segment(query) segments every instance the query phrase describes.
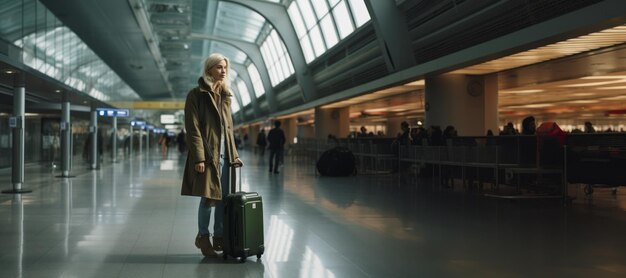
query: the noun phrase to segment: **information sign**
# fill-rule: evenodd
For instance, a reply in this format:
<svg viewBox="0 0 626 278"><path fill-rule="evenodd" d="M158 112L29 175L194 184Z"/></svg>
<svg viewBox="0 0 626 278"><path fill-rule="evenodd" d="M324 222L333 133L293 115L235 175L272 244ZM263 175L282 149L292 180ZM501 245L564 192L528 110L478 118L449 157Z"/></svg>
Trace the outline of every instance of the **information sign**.
<svg viewBox="0 0 626 278"><path fill-rule="evenodd" d="M116 117L128 117L129 115L129 110L127 109L122 109L102 108L97 108L98 114L99 116Z"/></svg>

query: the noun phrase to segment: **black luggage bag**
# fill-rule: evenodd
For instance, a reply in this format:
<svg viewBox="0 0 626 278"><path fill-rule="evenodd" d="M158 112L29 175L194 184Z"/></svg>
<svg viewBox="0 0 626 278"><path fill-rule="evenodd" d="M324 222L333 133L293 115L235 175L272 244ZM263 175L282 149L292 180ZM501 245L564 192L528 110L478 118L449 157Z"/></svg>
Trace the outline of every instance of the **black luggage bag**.
<svg viewBox="0 0 626 278"><path fill-rule="evenodd" d="M320 157L316 164L317 169L321 175L326 176L347 176L356 174L355 159L354 155L348 148L342 147L335 147L335 148L325 151Z"/></svg>

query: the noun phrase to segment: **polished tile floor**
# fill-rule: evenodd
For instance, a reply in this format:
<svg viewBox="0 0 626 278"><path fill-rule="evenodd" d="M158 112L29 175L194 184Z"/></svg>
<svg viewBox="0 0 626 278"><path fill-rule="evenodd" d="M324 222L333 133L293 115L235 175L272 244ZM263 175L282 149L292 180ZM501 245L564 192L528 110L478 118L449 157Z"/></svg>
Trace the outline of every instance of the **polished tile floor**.
<svg viewBox="0 0 626 278"><path fill-rule="evenodd" d="M179 196L183 158L173 152L164 160L156 151L152 157L136 157L114 164L106 163L99 171L89 171L77 165L72 179L55 178L59 170L41 166L28 166L25 187L34 190L29 195L0 195L0 277L305 277L626 277L626 197L621 189L615 196L597 189L593 200L578 199L569 209L553 201L535 201L515 202L490 199L462 192L433 188L430 182L389 175L364 175L342 178L315 177L312 163L288 158L280 174L268 173L266 163L251 152L242 151L246 166L243 172L243 190L259 192L264 198L264 210L266 252L260 260L252 256L244 263L219 258L204 259L194 245L198 198ZM0 185L5 189L10 188L10 170L0 170Z"/></svg>

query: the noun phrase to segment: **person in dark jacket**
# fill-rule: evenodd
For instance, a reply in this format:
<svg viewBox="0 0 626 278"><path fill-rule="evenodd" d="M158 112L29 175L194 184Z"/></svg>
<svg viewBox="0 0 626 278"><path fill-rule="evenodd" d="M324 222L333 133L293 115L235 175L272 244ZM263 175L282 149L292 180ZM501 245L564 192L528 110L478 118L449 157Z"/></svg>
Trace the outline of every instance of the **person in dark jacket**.
<svg viewBox="0 0 626 278"><path fill-rule="evenodd" d="M269 171L275 173L279 173L278 168L279 164L282 160L283 153L284 147L286 140L284 133L282 129L280 129L281 123L278 119L274 123L274 128L269 131L267 138L267 140L269 143L270 156L269 161Z"/></svg>
<svg viewBox="0 0 626 278"><path fill-rule="evenodd" d="M257 140L256 144L257 144L260 150L260 155L263 156L264 156L265 149L267 145L266 135L264 129L261 129L261 130L257 136Z"/></svg>
<svg viewBox="0 0 626 278"><path fill-rule="evenodd" d="M182 130L181 130L177 137L178 148L180 153L184 153L187 149L185 136L186 136L184 129Z"/></svg>

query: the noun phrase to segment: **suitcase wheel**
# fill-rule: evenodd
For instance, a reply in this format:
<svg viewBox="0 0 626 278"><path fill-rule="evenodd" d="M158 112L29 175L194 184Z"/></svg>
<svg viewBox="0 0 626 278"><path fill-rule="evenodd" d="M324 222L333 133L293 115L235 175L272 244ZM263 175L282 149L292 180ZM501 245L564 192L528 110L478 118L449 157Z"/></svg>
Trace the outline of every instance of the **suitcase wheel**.
<svg viewBox="0 0 626 278"><path fill-rule="evenodd" d="M246 261L246 257L240 257L240 263L244 263Z"/></svg>

